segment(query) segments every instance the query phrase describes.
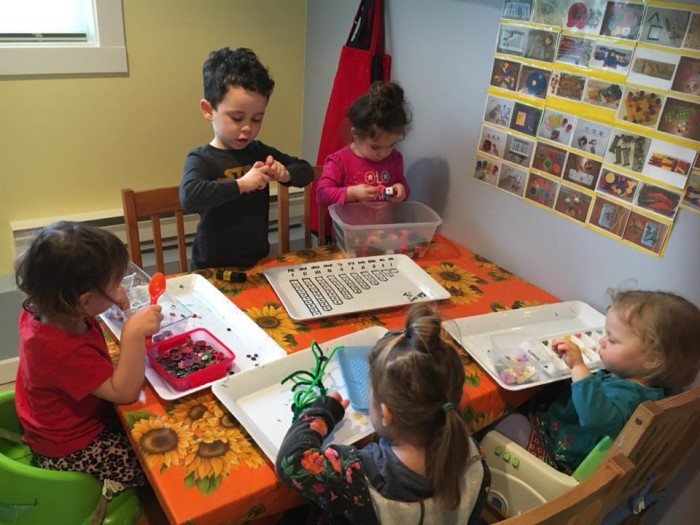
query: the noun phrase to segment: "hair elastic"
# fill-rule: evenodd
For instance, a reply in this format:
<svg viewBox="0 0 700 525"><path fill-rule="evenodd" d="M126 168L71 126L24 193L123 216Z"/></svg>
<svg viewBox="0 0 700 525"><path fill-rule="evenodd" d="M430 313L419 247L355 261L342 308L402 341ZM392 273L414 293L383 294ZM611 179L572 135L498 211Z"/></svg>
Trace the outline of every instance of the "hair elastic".
<svg viewBox="0 0 700 525"><path fill-rule="evenodd" d="M442 405L442 411L446 413L451 410L454 410L455 408L454 404L450 402L447 402Z"/></svg>

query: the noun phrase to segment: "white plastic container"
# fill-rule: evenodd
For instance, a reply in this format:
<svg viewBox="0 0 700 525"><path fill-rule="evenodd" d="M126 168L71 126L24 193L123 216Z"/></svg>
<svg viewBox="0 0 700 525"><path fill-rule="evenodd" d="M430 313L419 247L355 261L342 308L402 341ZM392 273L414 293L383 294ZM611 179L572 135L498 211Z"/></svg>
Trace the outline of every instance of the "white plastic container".
<svg viewBox="0 0 700 525"><path fill-rule="evenodd" d="M442 220L436 212L424 204L412 201L399 203L380 202L336 204L330 206L329 210L338 246L350 257L356 257L391 254L405 254L412 258L422 257Z"/></svg>

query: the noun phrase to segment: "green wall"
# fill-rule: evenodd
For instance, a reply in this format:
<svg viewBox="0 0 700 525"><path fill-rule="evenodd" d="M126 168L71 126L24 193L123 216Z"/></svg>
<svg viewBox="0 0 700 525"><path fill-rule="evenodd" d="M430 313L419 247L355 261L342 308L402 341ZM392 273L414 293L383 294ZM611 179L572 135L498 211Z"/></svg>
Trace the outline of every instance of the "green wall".
<svg viewBox="0 0 700 525"><path fill-rule="evenodd" d="M226 46L252 48L271 71L276 83L260 138L283 151L300 156L301 142L306 10L306 0L122 0L129 71L126 75L98 76L0 77L0 272L0 276L13 273L14 250L10 221L49 217L121 208L120 189L126 187L141 189L179 183L184 157L192 147L211 141L212 129L199 113L199 101L202 96L201 65L209 51Z"/></svg>

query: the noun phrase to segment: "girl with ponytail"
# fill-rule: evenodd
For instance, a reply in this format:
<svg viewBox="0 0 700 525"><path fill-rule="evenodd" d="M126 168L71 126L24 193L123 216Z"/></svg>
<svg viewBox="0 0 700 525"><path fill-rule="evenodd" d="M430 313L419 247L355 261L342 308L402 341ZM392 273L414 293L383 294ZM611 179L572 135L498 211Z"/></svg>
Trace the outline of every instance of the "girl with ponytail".
<svg viewBox="0 0 700 525"><path fill-rule="evenodd" d="M277 474L285 482L311 499L316 504L307 523L318 523L318 518L327 519L332 523L391 524L468 524L478 519L491 478L458 410L465 378L463 366L455 349L443 340L441 320L438 314L426 305L416 305L408 311L403 330L389 331L375 346L369 354L371 394L370 418L380 439L360 449L353 446L332 445L322 449L323 440L341 420L348 403L336 391L316 401L290 428L277 457Z"/></svg>

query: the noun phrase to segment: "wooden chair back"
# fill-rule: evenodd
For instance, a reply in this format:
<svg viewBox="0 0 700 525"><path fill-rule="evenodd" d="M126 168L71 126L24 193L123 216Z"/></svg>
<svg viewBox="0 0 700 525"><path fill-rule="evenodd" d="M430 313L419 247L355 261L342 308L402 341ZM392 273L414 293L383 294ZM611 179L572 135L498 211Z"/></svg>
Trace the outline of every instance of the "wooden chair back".
<svg viewBox="0 0 700 525"><path fill-rule="evenodd" d="M588 478L568 491L556 498L516 516L497 522L501 525L591 525L601 523L606 515L620 503L629 479L636 472L635 465L624 456L619 453L595 472Z"/></svg>
<svg viewBox="0 0 700 525"><path fill-rule="evenodd" d="M286 186L278 185L277 199L278 209L278 233L279 253L289 252L290 248L290 228L289 205L289 190ZM303 223L305 248L309 250L312 246L311 219L311 214L312 184L308 184L304 189L304 210ZM325 212L325 208L319 206L318 211L319 218L318 245L321 246L326 244L325 222L323 219ZM322 166L313 166L314 176L314 180L318 180L321 176L322 170Z"/></svg>
<svg viewBox="0 0 700 525"><path fill-rule="evenodd" d="M623 454L635 464L636 468L630 482L640 488L654 476L651 492L655 492L667 484L700 441L700 385L677 394L657 401L647 401L639 405L608 451L604 462L619 454Z"/></svg>
<svg viewBox="0 0 700 525"><path fill-rule="evenodd" d="M174 216L176 224L176 236L179 259L179 271L184 272L188 271L184 222L184 213L179 200L179 186L172 186L142 191L135 191L129 188L122 190L122 199L127 236L127 247L131 260L141 268L143 265L138 221L139 217L150 217L151 221L157 272L165 272L165 267L163 251L163 240L161 226L161 219L165 216Z"/></svg>

